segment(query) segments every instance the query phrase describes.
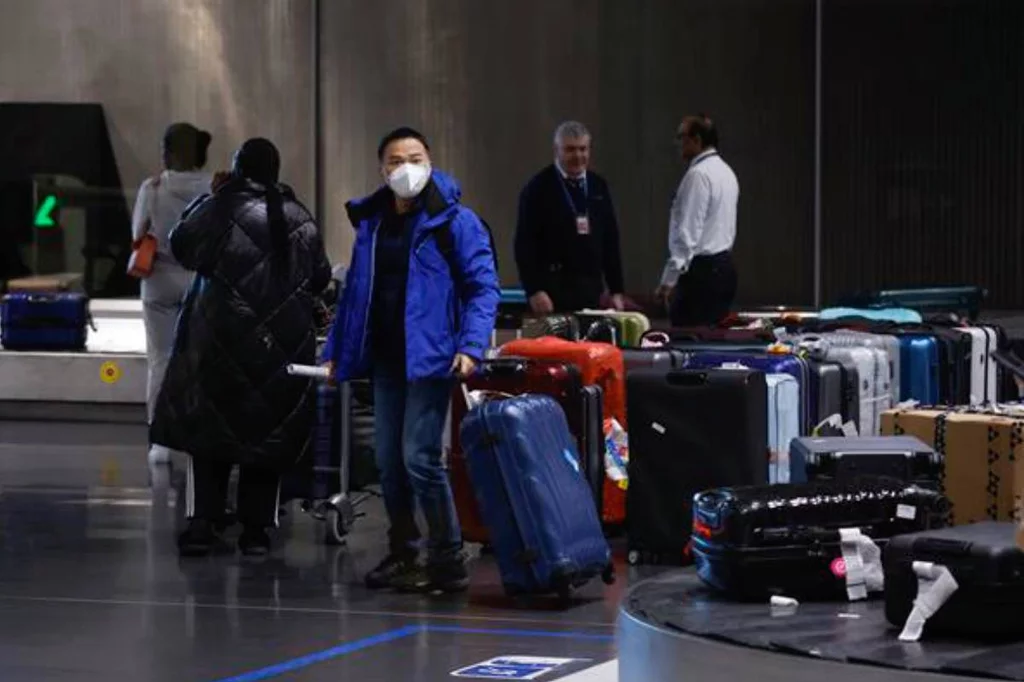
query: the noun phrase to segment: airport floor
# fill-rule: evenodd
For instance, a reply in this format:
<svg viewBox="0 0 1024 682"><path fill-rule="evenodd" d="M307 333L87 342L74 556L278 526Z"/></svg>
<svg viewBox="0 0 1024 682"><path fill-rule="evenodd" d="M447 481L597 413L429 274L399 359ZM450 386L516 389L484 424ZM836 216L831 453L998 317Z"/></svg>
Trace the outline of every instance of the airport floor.
<svg viewBox="0 0 1024 682"><path fill-rule="evenodd" d="M297 510L283 523L272 558L251 564L232 554L185 562L176 556L173 540L177 517L173 475L147 470L143 427L120 424L0 421L0 680L8 682L132 680L136 682L248 682L258 680L441 680L485 674L506 679L517 669L521 679L601 682L616 679L614 625L620 601L632 575L622 566L617 585L605 589L598 580L580 592L569 609L562 610L545 598L520 603L504 598L492 558L476 557L472 564L473 584L468 596L424 597L368 592L361 577L383 554L383 519L379 503L371 502L345 547L327 547L322 541L323 525ZM480 666L501 657L506 665Z"/></svg>

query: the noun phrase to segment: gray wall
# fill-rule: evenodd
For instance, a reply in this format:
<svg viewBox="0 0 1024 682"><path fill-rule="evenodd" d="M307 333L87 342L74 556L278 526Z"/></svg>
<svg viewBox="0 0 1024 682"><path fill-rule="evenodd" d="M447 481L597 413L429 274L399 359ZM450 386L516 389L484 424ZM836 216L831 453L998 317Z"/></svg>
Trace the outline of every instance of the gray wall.
<svg viewBox="0 0 1024 682"><path fill-rule="evenodd" d="M210 166L219 168L230 162L230 151L249 136L264 135L288 143L282 146L286 177L304 197L313 192L312 152L313 148L311 42L313 23L312 0L0 0L0 42L4 53L0 65L0 101L97 102L104 105L123 182L131 193L146 176L160 169L159 142L164 127L173 120L189 120L213 133Z"/></svg>
<svg viewBox="0 0 1024 682"><path fill-rule="evenodd" d="M467 203L480 211L493 226L502 254L502 277L508 284L516 279L511 252L518 188L551 158L551 132L559 120L572 117L585 121L595 133L595 167L609 179L623 228L627 283L632 290L645 291L655 285L664 259L669 200L682 172L671 142L681 114L703 108L715 114L724 133L724 154L737 169L743 186L738 254L742 270L741 297L748 302L809 301L812 292L813 88L813 2L809 0L606 0L487 2L476 0L393 0L371 4L360 0L327 0L322 17L326 215L332 253L347 256L352 234L342 207L347 198L367 192L379 182L374 152L379 135L399 124L419 126L432 140L435 162L461 179Z"/></svg>
<svg viewBox="0 0 1024 682"><path fill-rule="evenodd" d="M432 139L437 163L462 179L467 202L490 220L502 251L503 280L516 280L511 251L517 192L530 175L551 160L551 131L558 121L571 117L585 121L595 132L595 167L609 179L622 223L628 287L643 292L654 286L664 259L668 204L681 172L671 142L681 114L703 108L715 114L723 133L724 155L738 169L742 184L740 237L741 297L745 302L807 301L811 294L813 0L519 0L515 2L468 0L323 0L321 31L325 230L332 257L345 260L352 240L343 201L371 190L378 182L374 149L381 133L403 122L422 128ZM5 57L0 64L0 99L19 101L97 101L105 105L123 180L130 189L158 167L158 139L167 121L186 118L214 132L211 166L226 164L230 150L248 136L262 133L278 141L285 155L285 176L311 205L314 198L312 0L0 0L0 40Z"/></svg>

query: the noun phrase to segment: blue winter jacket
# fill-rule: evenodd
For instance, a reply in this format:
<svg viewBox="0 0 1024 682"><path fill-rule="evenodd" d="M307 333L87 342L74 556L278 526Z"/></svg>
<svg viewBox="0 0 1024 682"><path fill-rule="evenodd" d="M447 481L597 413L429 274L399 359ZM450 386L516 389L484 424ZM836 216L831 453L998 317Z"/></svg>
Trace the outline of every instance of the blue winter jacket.
<svg viewBox="0 0 1024 682"><path fill-rule="evenodd" d="M455 179L435 170L418 203L418 212L410 216L412 231L405 314L407 380L451 377L451 366L456 352L481 360L489 343L496 319L500 288L488 232L476 215L459 203L461 191ZM367 376L372 358L371 349L367 348L371 301L373 297L376 236L388 203L394 200L391 190L385 187L366 198L349 202L346 207L356 234L346 283L324 353L324 359L334 361L337 380L342 381ZM440 228L448 229L451 237L436 238ZM444 248L450 249L446 259Z"/></svg>

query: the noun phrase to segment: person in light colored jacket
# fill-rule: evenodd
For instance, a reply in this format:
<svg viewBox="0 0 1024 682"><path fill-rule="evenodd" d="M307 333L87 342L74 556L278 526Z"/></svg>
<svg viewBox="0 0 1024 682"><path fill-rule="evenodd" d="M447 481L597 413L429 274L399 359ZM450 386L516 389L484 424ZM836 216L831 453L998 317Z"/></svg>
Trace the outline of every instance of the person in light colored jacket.
<svg viewBox="0 0 1024 682"><path fill-rule="evenodd" d="M132 218L132 237L136 241L148 232L157 239L158 250L152 273L140 283L147 345L148 376L147 381L147 417L151 424L155 405L172 350L176 322L180 313L182 301L190 286L193 274L178 263L171 250L169 236L186 207L197 197L210 191L212 177L204 171L211 135L188 123L174 123L164 133L162 144L163 173L143 181L138 193ZM151 444L149 451L150 464L168 463L171 452L163 446Z"/></svg>

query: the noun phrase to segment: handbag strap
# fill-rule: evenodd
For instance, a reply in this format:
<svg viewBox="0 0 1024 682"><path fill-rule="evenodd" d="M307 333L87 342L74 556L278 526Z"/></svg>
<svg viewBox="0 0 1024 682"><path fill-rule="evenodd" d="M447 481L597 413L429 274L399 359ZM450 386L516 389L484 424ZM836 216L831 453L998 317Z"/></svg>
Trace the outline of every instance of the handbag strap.
<svg viewBox="0 0 1024 682"><path fill-rule="evenodd" d="M158 191L161 181L161 174L157 174L151 178L150 187L152 191L151 193L146 219L143 224L143 232L141 236L151 234L156 213Z"/></svg>

